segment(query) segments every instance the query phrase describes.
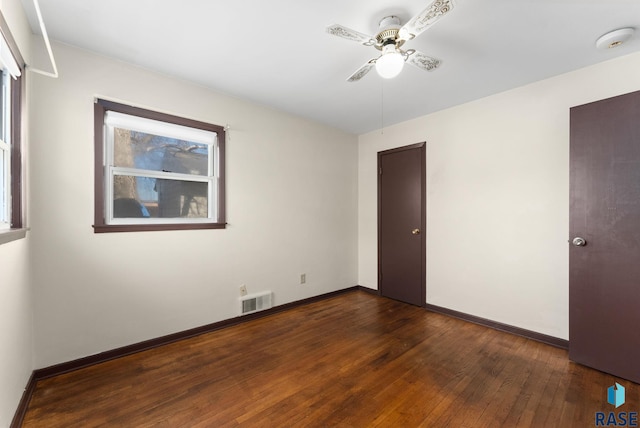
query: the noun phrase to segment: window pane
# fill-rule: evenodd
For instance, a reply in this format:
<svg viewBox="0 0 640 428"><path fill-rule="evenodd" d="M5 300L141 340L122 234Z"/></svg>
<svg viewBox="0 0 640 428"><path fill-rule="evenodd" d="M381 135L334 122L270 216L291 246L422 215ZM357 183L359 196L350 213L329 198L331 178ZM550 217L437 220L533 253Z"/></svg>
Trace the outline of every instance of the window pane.
<svg viewBox="0 0 640 428"><path fill-rule="evenodd" d="M208 162L209 146L205 144L192 142L119 128L114 128L114 166L157 171L161 171L197 175L208 175Z"/></svg>
<svg viewBox="0 0 640 428"><path fill-rule="evenodd" d="M199 182L120 175L114 175L114 183L113 218L208 218L208 182Z"/></svg>

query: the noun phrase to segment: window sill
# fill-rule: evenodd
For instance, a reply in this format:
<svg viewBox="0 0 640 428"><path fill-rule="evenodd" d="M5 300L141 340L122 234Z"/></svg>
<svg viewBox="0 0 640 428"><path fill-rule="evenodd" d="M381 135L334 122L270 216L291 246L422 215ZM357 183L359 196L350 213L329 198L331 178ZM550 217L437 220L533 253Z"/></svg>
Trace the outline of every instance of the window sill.
<svg viewBox="0 0 640 428"><path fill-rule="evenodd" d="M19 229L14 229L0 230L0 245L8 243L17 240L22 239L26 237L26 233L28 229L24 228Z"/></svg>
<svg viewBox="0 0 640 428"><path fill-rule="evenodd" d="M192 223L188 224L146 224L124 225L93 225L94 233L130 232L157 231L182 230L213 229L225 229L227 224L228 223Z"/></svg>

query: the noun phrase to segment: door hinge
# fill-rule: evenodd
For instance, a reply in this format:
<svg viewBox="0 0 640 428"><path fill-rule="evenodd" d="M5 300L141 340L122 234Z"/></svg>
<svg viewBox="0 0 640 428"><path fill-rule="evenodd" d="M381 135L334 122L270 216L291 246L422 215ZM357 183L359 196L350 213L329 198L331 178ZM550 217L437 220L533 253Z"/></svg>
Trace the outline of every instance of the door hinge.
<svg viewBox="0 0 640 428"><path fill-rule="evenodd" d="M383 173L382 167L379 167L379 174L382 175Z"/></svg>

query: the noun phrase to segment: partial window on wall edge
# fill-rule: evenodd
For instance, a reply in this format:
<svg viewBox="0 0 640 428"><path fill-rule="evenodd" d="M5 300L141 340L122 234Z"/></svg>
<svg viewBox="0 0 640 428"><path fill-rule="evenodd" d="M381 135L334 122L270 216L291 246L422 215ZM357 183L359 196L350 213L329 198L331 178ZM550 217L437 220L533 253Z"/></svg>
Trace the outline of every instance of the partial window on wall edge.
<svg viewBox="0 0 640 428"><path fill-rule="evenodd" d="M225 229L225 129L220 126L101 99L97 99L94 105L95 163L95 210L94 229L95 233L197 229Z"/></svg>
<svg viewBox="0 0 640 428"><path fill-rule="evenodd" d="M0 244L23 238L25 234L22 205L23 196L22 191L22 162L21 139L22 104L22 85L24 61L4 17L0 13L0 163Z"/></svg>

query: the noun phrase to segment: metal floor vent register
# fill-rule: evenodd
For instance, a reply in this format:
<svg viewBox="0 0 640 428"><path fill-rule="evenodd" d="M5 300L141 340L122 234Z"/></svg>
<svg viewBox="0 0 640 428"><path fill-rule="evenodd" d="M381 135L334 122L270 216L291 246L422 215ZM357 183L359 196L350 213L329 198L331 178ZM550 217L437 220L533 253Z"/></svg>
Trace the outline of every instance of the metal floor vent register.
<svg viewBox="0 0 640 428"><path fill-rule="evenodd" d="M252 313L268 309L272 307L272 294L271 290L266 292L251 294L247 295L240 298L241 306L241 315Z"/></svg>

